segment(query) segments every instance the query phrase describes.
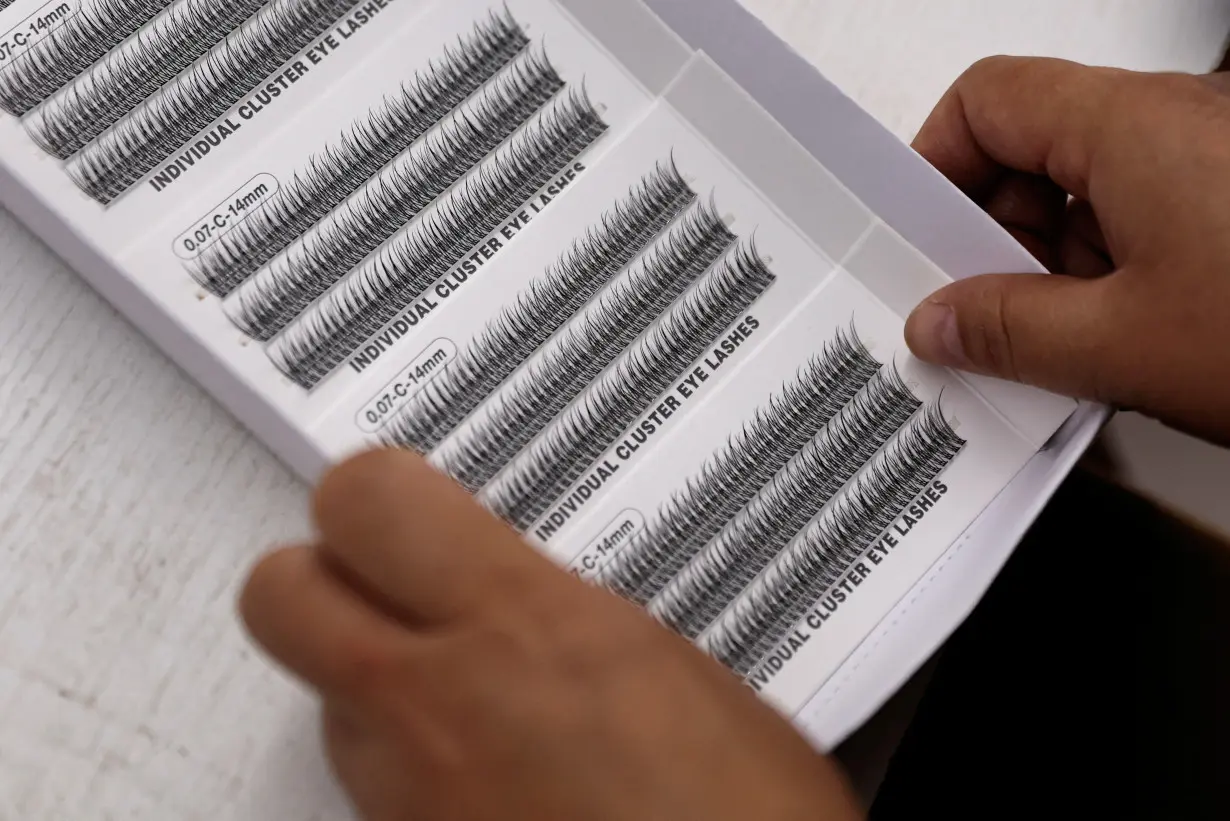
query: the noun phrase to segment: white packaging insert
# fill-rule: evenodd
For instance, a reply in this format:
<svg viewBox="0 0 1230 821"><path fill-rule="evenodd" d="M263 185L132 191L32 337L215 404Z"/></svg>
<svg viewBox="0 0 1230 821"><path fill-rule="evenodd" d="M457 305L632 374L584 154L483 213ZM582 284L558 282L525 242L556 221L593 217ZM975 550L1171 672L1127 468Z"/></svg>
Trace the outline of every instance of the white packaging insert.
<svg viewBox="0 0 1230 821"><path fill-rule="evenodd" d="M628 597L723 661L824 747L840 741L914 669L969 609L1096 430L1104 412L1032 389L924 366L903 347L903 321L916 303L946 282L986 270L1038 270L1020 246L730 0L435 0L274 0L254 12L269 19L314 2L316 34L286 33L288 59L258 83L229 75L224 42L138 100L118 97L105 60L22 117L0 119L0 199L306 480L359 449L386 444L417 449L567 569ZM43 4L21 0L0 12L0 30L38 33L0 55L0 100L9 79L36 75L33 57L93 9L90 0ZM196 106L213 114L184 142L165 111L201 86L204 66L223 79ZM188 0L179 0L116 48L139 61L155 38L178 36ZM75 141L72 125L97 135L60 160L46 150ZM68 103L74 90L109 102L84 116Z"/></svg>

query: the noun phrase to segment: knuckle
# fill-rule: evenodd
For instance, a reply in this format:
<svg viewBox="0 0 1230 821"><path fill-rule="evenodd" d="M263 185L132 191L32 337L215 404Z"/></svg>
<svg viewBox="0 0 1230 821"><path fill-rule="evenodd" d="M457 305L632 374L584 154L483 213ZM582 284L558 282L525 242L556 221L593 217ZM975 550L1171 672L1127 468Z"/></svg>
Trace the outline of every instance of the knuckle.
<svg viewBox="0 0 1230 821"><path fill-rule="evenodd" d="M479 631L473 640L483 653L493 661L497 667L509 671L514 671L528 662L541 668L542 664L552 653L551 643L544 631L531 625L489 624Z"/></svg>
<svg viewBox="0 0 1230 821"><path fill-rule="evenodd" d="M1099 403L1115 405L1137 397L1132 387L1137 381L1138 372L1132 363L1144 365L1148 356L1137 357L1142 339L1148 339L1153 335L1134 333L1126 329L1150 329L1149 316L1153 314L1155 302L1147 293L1137 293L1129 280L1115 281L1109 278L1099 281L1089 291L1091 302L1090 315L1099 318L1089 323L1083 344L1076 354L1084 382L1076 387L1083 396ZM1109 322L1103 318L1119 318Z"/></svg>
<svg viewBox="0 0 1230 821"><path fill-rule="evenodd" d="M553 649L562 668L585 679L596 680L606 678L611 670L646 670L649 662L664 650L662 639L674 638L674 634L657 624L646 614L635 611L623 601L595 602L592 608L579 610L586 618L560 620L553 628Z"/></svg>
<svg viewBox="0 0 1230 821"><path fill-rule="evenodd" d="M1011 317L1012 301L1007 289L998 289L993 300L993 312L996 328L990 349L997 372L1012 380L1019 380L1020 376L1018 359L1017 341L1014 335L1015 325Z"/></svg>
<svg viewBox="0 0 1230 821"><path fill-rule="evenodd" d="M338 650L333 665L333 676L336 688L341 692L363 702L378 703L404 694L408 684L405 660L400 652L386 643L358 638Z"/></svg>
<svg viewBox="0 0 1230 821"><path fill-rule="evenodd" d="M1121 132L1137 133L1138 138L1156 131L1156 124L1177 110L1188 105L1195 99L1202 99L1210 92L1201 79L1193 75L1174 73L1144 73L1112 68L1095 69L1104 80L1100 87L1102 99L1099 109L1103 129L1106 133Z"/></svg>
<svg viewBox="0 0 1230 821"><path fill-rule="evenodd" d="M1013 328L1011 296L1006 288L987 287L981 295L981 320L967 337L966 341L971 359L987 371L998 376L1017 381L1020 376Z"/></svg>
<svg viewBox="0 0 1230 821"><path fill-rule="evenodd" d="M968 66L959 76L951 89L961 95L972 93L985 86L999 84L1007 76L1019 69L1014 67L1020 59L1003 55L994 55L980 58Z"/></svg>
<svg viewBox="0 0 1230 821"><path fill-rule="evenodd" d="M520 541L510 541L509 547L518 549L516 554L506 553L487 562L484 575L474 580L474 586L481 590L483 600L493 612L516 612L521 617L536 623L556 623L569 617L577 589L573 579L562 569L534 552L534 548Z"/></svg>
<svg viewBox="0 0 1230 821"><path fill-rule="evenodd" d="M496 665L512 670L528 666L573 681L600 678L611 665L644 652L645 636L618 613L603 608L600 602L546 596L541 600L521 605L516 613L505 610L503 618L487 619L473 627L471 637L480 655Z"/></svg>
<svg viewBox="0 0 1230 821"><path fill-rule="evenodd" d="M981 88L1006 90L1013 84L1022 80L1051 75L1063 71L1078 71L1084 68L1075 64L1051 58L999 54L980 58L973 63L963 72L958 81L958 85L973 86Z"/></svg>
<svg viewBox="0 0 1230 821"><path fill-rule="evenodd" d="M598 675L606 666L617 662L615 657L606 652L619 644L618 637L619 631L610 629L611 625L598 624L593 620L570 619L558 622L550 627L551 654L558 669L569 677L588 680Z"/></svg>
<svg viewBox="0 0 1230 821"><path fill-rule="evenodd" d="M1192 94L1203 94L1208 92L1208 86L1204 79L1196 75L1175 72L1173 73L1163 73L1134 75L1141 87L1147 88L1161 95L1169 97Z"/></svg>
<svg viewBox="0 0 1230 821"><path fill-rule="evenodd" d="M963 77L980 77L989 73L996 73L1004 69L1021 63L1019 58L1001 54L986 56L978 59L965 70Z"/></svg>
<svg viewBox="0 0 1230 821"><path fill-rule="evenodd" d="M1110 120L1109 127L1135 127L1142 116L1151 116L1157 102L1168 106L1183 84L1182 78L1107 69L1101 75L1106 79L1101 88L1102 97L1100 112L1104 120Z"/></svg>

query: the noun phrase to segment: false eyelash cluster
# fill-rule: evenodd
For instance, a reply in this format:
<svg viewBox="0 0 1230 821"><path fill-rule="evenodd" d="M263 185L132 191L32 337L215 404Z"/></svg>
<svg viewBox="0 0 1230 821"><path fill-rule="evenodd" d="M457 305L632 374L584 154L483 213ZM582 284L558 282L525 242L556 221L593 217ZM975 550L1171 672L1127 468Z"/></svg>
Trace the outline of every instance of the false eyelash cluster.
<svg viewBox="0 0 1230 821"><path fill-rule="evenodd" d="M835 505L802 533L770 565L751 589L743 593L702 640L707 652L739 675L749 676L797 622L913 500L946 468L966 444L949 425L937 402L906 428L871 467Z"/></svg>
<svg viewBox="0 0 1230 821"><path fill-rule="evenodd" d="M670 628L690 639L696 639L786 546L917 412L921 404L894 370L881 370L866 387L754 497L653 601L649 611Z"/></svg>
<svg viewBox="0 0 1230 821"><path fill-rule="evenodd" d="M720 338L721 333L747 310L777 279L751 244L741 244L719 265L704 277L596 383L502 476L483 493L489 509L522 532L537 520L559 497L684 370Z"/></svg>
<svg viewBox="0 0 1230 821"><path fill-rule="evenodd" d="M267 342L386 240L421 212L529 120L565 84L545 56L531 53L518 60L470 105L456 112L364 186L362 192L334 212L239 293L231 318L248 336Z"/></svg>
<svg viewBox="0 0 1230 821"><path fill-rule="evenodd" d="M439 455L445 471L473 493L482 488L522 450L682 294L729 250L737 238L720 218L712 202L694 207L647 253L637 268L614 282L582 316L553 343L540 360L532 364L525 376L495 399L492 412L467 432L463 440Z"/></svg>
<svg viewBox="0 0 1230 821"><path fill-rule="evenodd" d="M469 250L499 226L506 214L550 181L568 160L592 145L609 128L583 89L574 89L554 103L474 171L405 233L388 242L378 253L335 288L272 343L268 352L275 365L291 380L309 390L331 373L341 362L441 277Z"/></svg>
<svg viewBox="0 0 1230 821"><path fill-rule="evenodd" d="M179 0L129 41L110 53L45 102L27 121L27 131L35 142L58 159L66 160L78 152L191 65L265 5L267 0Z"/></svg>
<svg viewBox="0 0 1230 821"><path fill-rule="evenodd" d="M519 367L695 200L696 196L673 162L658 165L626 198L607 213L508 307L491 321L448 370L415 397L382 434L383 443L427 454L449 435Z"/></svg>
<svg viewBox="0 0 1230 821"><path fill-rule="evenodd" d="M308 161L305 170L294 175L270 202L227 234L201 256L193 273L195 280L216 296L228 295L325 216L506 67L530 44L521 26L509 14L493 14L452 49L446 49L442 59L432 63L403 86L395 97L350 126L339 141Z"/></svg>
<svg viewBox="0 0 1230 821"><path fill-rule="evenodd" d="M274 71L363 0L274 0L211 50L204 58L141 104L108 131L86 147L72 160L67 170L74 182L89 196L105 205L120 195L195 134L199 133Z"/></svg>
<svg viewBox="0 0 1230 821"><path fill-rule="evenodd" d="M768 480L848 403L880 368L852 328L849 335L842 333L803 369L796 380L790 384L763 409L704 466L699 476L664 506L646 532L605 567L600 579L607 587L638 604L647 604L666 584Z"/></svg>
<svg viewBox="0 0 1230 821"><path fill-rule="evenodd" d="M0 74L0 108L15 116L22 116L68 83L172 4L170 0L96 0L71 18L9 70Z"/></svg>

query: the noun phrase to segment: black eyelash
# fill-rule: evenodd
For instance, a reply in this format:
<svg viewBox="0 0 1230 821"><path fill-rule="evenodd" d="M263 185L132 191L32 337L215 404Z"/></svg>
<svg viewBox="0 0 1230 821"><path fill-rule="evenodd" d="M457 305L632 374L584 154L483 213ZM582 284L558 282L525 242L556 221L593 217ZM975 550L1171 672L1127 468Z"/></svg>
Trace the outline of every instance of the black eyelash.
<svg viewBox="0 0 1230 821"><path fill-rule="evenodd" d="M268 353L276 366L289 378L309 390L329 375L342 361L435 282L532 195L556 176L566 163L592 145L608 128L584 91L573 88L565 98L558 98L538 119L495 153L405 234L396 237L274 342Z"/></svg>
<svg viewBox="0 0 1230 821"><path fill-rule="evenodd" d="M806 445L653 601L649 610L668 626L691 640L697 638L785 547L918 411L922 404L907 387L894 369L882 370L822 432Z"/></svg>
<svg viewBox="0 0 1230 821"><path fill-rule="evenodd" d="M249 283L252 287L239 290L230 317L243 332L263 342L273 338L332 286L451 187L536 114L565 85L544 55L526 54L484 90L476 100L456 112L366 184L360 193L340 207Z"/></svg>
<svg viewBox="0 0 1230 821"><path fill-rule="evenodd" d="M739 675L750 675L783 637L860 556L881 532L948 466L965 445L946 420L937 403L907 427L871 467L821 518L811 525L776 558L749 592L744 592L709 633L703 643L708 652Z"/></svg>
<svg viewBox="0 0 1230 821"><path fill-rule="evenodd" d="M363 0L274 0L181 75L125 116L116 125L85 148L68 164L68 174L83 192L104 205L117 198L181 146L229 110L240 99Z"/></svg>
<svg viewBox="0 0 1230 821"><path fill-rule="evenodd" d="M71 157L187 68L265 5L267 0L182 0L159 15L131 41L113 51L44 103L27 122L27 129L32 139L46 151L62 161Z"/></svg>
<svg viewBox="0 0 1230 821"><path fill-rule="evenodd" d="M450 476L474 493L494 477L629 346L666 311L677 298L727 252L736 239L721 219L711 202L692 209L646 255L634 269L614 282L566 333L561 335L542 359L529 367L527 378L517 380L511 389L498 396L492 411L456 445L449 443L442 457Z"/></svg>
<svg viewBox="0 0 1230 821"><path fill-rule="evenodd" d="M493 512L523 532L547 510L619 436L694 361L719 340L721 333L750 307L777 279L750 244L741 246L703 278L596 383L587 390L506 473L484 491L484 501Z"/></svg>
<svg viewBox="0 0 1230 821"><path fill-rule="evenodd" d="M439 63L431 63L380 108L352 124L338 142L308 160L306 168L287 182L273 200L212 246L196 264L193 275L201 285L216 296L226 296L341 203L513 61L530 43L517 21L509 15L493 15L454 49L447 49Z"/></svg>
<svg viewBox="0 0 1230 821"><path fill-rule="evenodd" d="M650 527L603 570L602 581L610 589L639 604L646 604L729 521L782 466L824 427L879 370L881 365L871 356L853 328L848 335L843 332L803 369L797 378L766 406L703 467L698 477L688 482L687 488L665 504Z"/></svg>
<svg viewBox="0 0 1230 821"><path fill-rule="evenodd" d="M423 390L392 423L383 437L385 443L426 453L435 448L499 386L695 200L696 196L672 162L661 164L581 238L482 331L448 371Z"/></svg>
<svg viewBox="0 0 1230 821"><path fill-rule="evenodd" d="M172 0L96 0L70 19L9 70L0 74L0 108L16 116L23 115L64 86L171 5Z"/></svg>

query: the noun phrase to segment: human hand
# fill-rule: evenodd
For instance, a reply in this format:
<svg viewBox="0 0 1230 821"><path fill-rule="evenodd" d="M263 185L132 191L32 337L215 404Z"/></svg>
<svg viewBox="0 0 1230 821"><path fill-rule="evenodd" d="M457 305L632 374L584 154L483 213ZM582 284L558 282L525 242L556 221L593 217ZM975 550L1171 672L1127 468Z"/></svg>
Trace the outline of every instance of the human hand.
<svg viewBox="0 0 1230 821"><path fill-rule="evenodd" d="M1219 76L1155 75L1089 67L1048 59L994 58L975 65L955 83L918 134L914 147L1017 237L1051 271L1068 275L989 275L953 283L924 302L907 322L907 343L920 358L934 363L1023 382L1068 395L1143 411L1181 429L1230 445L1230 199L1230 84Z"/></svg>
<svg viewBox="0 0 1230 821"><path fill-rule="evenodd" d="M327 747L338 775L367 821L516 819L586 821L668 819L853 819L859 815L838 770L724 668L626 602L572 577L535 552L458 487L409 453L384 451L365 454L339 467L324 479L313 505L321 539L316 546L274 552L255 568L242 595L241 613L256 640L322 697Z"/></svg>

